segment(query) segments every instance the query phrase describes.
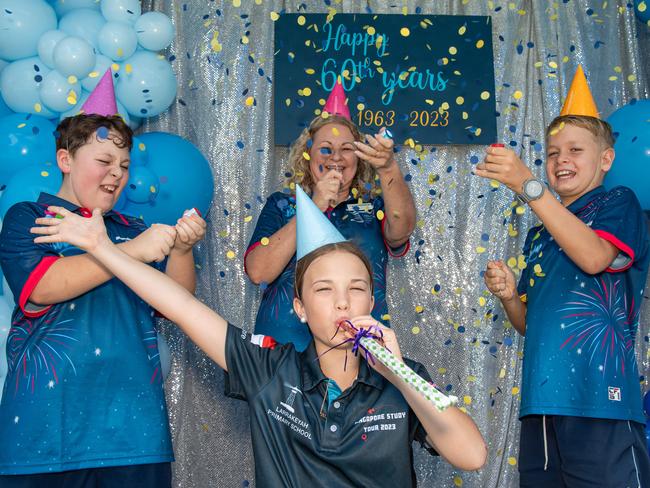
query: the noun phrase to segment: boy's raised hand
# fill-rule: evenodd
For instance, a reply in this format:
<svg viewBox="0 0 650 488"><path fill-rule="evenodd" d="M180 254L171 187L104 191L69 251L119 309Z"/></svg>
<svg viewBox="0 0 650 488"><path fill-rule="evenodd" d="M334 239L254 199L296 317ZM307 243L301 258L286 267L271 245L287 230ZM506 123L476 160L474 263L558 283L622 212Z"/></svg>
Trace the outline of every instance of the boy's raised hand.
<svg viewBox="0 0 650 488"><path fill-rule="evenodd" d="M510 189L516 193L521 193L523 190L523 184L526 180L534 177L530 170L516 154L515 152L508 148L496 146L491 146L487 148L484 160L476 166L474 171L476 175L486 178L493 179L504 184Z"/></svg>
<svg viewBox="0 0 650 488"><path fill-rule="evenodd" d="M174 245L177 234L175 227L164 224L153 224L143 232L129 242L130 246L136 246L132 256L144 263L158 262L162 262L169 253Z"/></svg>
<svg viewBox="0 0 650 488"><path fill-rule="evenodd" d="M80 248L88 252L92 252L102 244L111 241L108 237L100 209L93 209L92 217L88 218L78 215L62 207L56 206L49 206L48 211L52 216L37 218L35 222L36 226L31 228L30 232L39 236L34 239L34 243L57 243L64 242Z"/></svg>
<svg viewBox="0 0 650 488"><path fill-rule="evenodd" d="M510 300L516 296L516 286L514 274L503 261L489 261L484 276L485 283L490 292L501 300Z"/></svg>
<svg viewBox="0 0 650 488"><path fill-rule="evenodd" d="M204 238L207 225L204 219L195 211L188 210L177 221L175 228L176 233L175 240L173 244L173 250L185 253L189 252L195 244Z"/></svg>

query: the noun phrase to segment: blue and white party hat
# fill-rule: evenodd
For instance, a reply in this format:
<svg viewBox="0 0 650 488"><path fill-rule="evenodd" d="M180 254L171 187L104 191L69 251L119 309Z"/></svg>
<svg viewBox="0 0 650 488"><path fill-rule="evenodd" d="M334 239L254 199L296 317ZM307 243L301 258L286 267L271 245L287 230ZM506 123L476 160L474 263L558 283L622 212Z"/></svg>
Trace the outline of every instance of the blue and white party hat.
<svg viewBox="0 0 650 488"><path fill-rule="evenodd" d="M315 250L327 244L347 241L336 228L325 216L312 200L302 189L299 185L296 185L296 205L297 227L297 261L306 255Z"/></svg>

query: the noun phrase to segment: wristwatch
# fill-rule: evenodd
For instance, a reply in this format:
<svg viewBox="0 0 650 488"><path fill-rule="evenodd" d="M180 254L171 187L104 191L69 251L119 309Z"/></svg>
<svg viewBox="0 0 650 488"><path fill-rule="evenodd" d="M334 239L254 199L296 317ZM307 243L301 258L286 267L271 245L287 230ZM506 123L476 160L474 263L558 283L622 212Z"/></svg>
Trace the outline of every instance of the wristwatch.
<svg viewBox="0 0 650 488"><path fill-rule="evenodd" d="M527 204L540 198L541 198L544 193L545 189L543 182L538 179L534 178L530 178L523 183L522 188L522 192L517 195L517 199L523 204Z"/></svg>

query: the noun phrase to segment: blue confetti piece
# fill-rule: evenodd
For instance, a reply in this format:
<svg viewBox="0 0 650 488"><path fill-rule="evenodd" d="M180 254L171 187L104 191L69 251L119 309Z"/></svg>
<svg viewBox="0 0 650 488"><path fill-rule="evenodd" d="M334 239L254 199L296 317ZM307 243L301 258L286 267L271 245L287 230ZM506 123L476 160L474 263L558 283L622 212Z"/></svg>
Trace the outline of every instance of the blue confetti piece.
<svg viewBox="0 0 650 488"><path fill-rule="evenodd" d="M244 147L244 143L241 141L237 141L236 144L239 149L243 149Z"/></svg>
<svg viewBox="0 0 650 488"><path fill-rule="evenodd" d="M107 127L102 127L99 127L96 132L98 138L101 139L107 139L109 135L109 131Z"/></svg>
<svg viewBox="0 0 650 488"><path fill-rule="evenodd" d="M319 151L322 155L327 156L331 155L332 154L332 150L330 148L326 147L322 147Z"/></svg>

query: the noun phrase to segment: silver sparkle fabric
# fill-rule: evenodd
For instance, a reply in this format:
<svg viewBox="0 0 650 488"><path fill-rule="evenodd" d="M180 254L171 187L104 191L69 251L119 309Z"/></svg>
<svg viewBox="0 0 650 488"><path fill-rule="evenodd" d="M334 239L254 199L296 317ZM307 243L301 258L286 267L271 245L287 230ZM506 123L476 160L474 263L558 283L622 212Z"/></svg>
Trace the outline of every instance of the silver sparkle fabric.
<svg viewBox="0 0 650 488"><path fill-rule="evenodd" d="M195 143L210 161L215 181L214 201L208 216L208 235L197 248L198 297L233 323L251 330L260 294L243 273L243 254L266 196L282 187L287 160L287 148L274 148L272 118L273 46L273 12L327 13L331 7L340 13L492 15L499 139L518 150L537 176L543 177L543 131L558 110L578 63L583 64L597 104L604 117L634 98L648 98L650 70L650 28L638 22L626 1L593 2L588 0L532 1L390 1L310 0L291 2L272 0L182 1L144 0L143 11L157 10L170 14L177 29L176 40L168 52L179 81L177 102L164 114L145 123L143 131L162 130L179 134ZM505 321L499 303L487 294L480 274L489 258L513 259L516 267L527 229L536 221L528 209L519 215L511 192L471 175L472 166L483 157L484 146L439 146L403 150L398 155L403 172L413 175L410 183L419 215L409 255L390 263L387 293L391 315L404 354L425 364L439 386L450 388L477 423L489 446L489 460L481 471L461 473L440 459L416 453L416 469L421 487L518 487L518 404L523 341ZM170 323L161 325L172 350L172 372L166 383L176 460L173 469L175 486L189 488L255 486L246 404L223 397L223 373ZM650 370L647 339L650 308L647 292L642 305L642 327L637 337L640 371L645 378ZM249 107L244 102L252 95L256 103Z"/></svg>

